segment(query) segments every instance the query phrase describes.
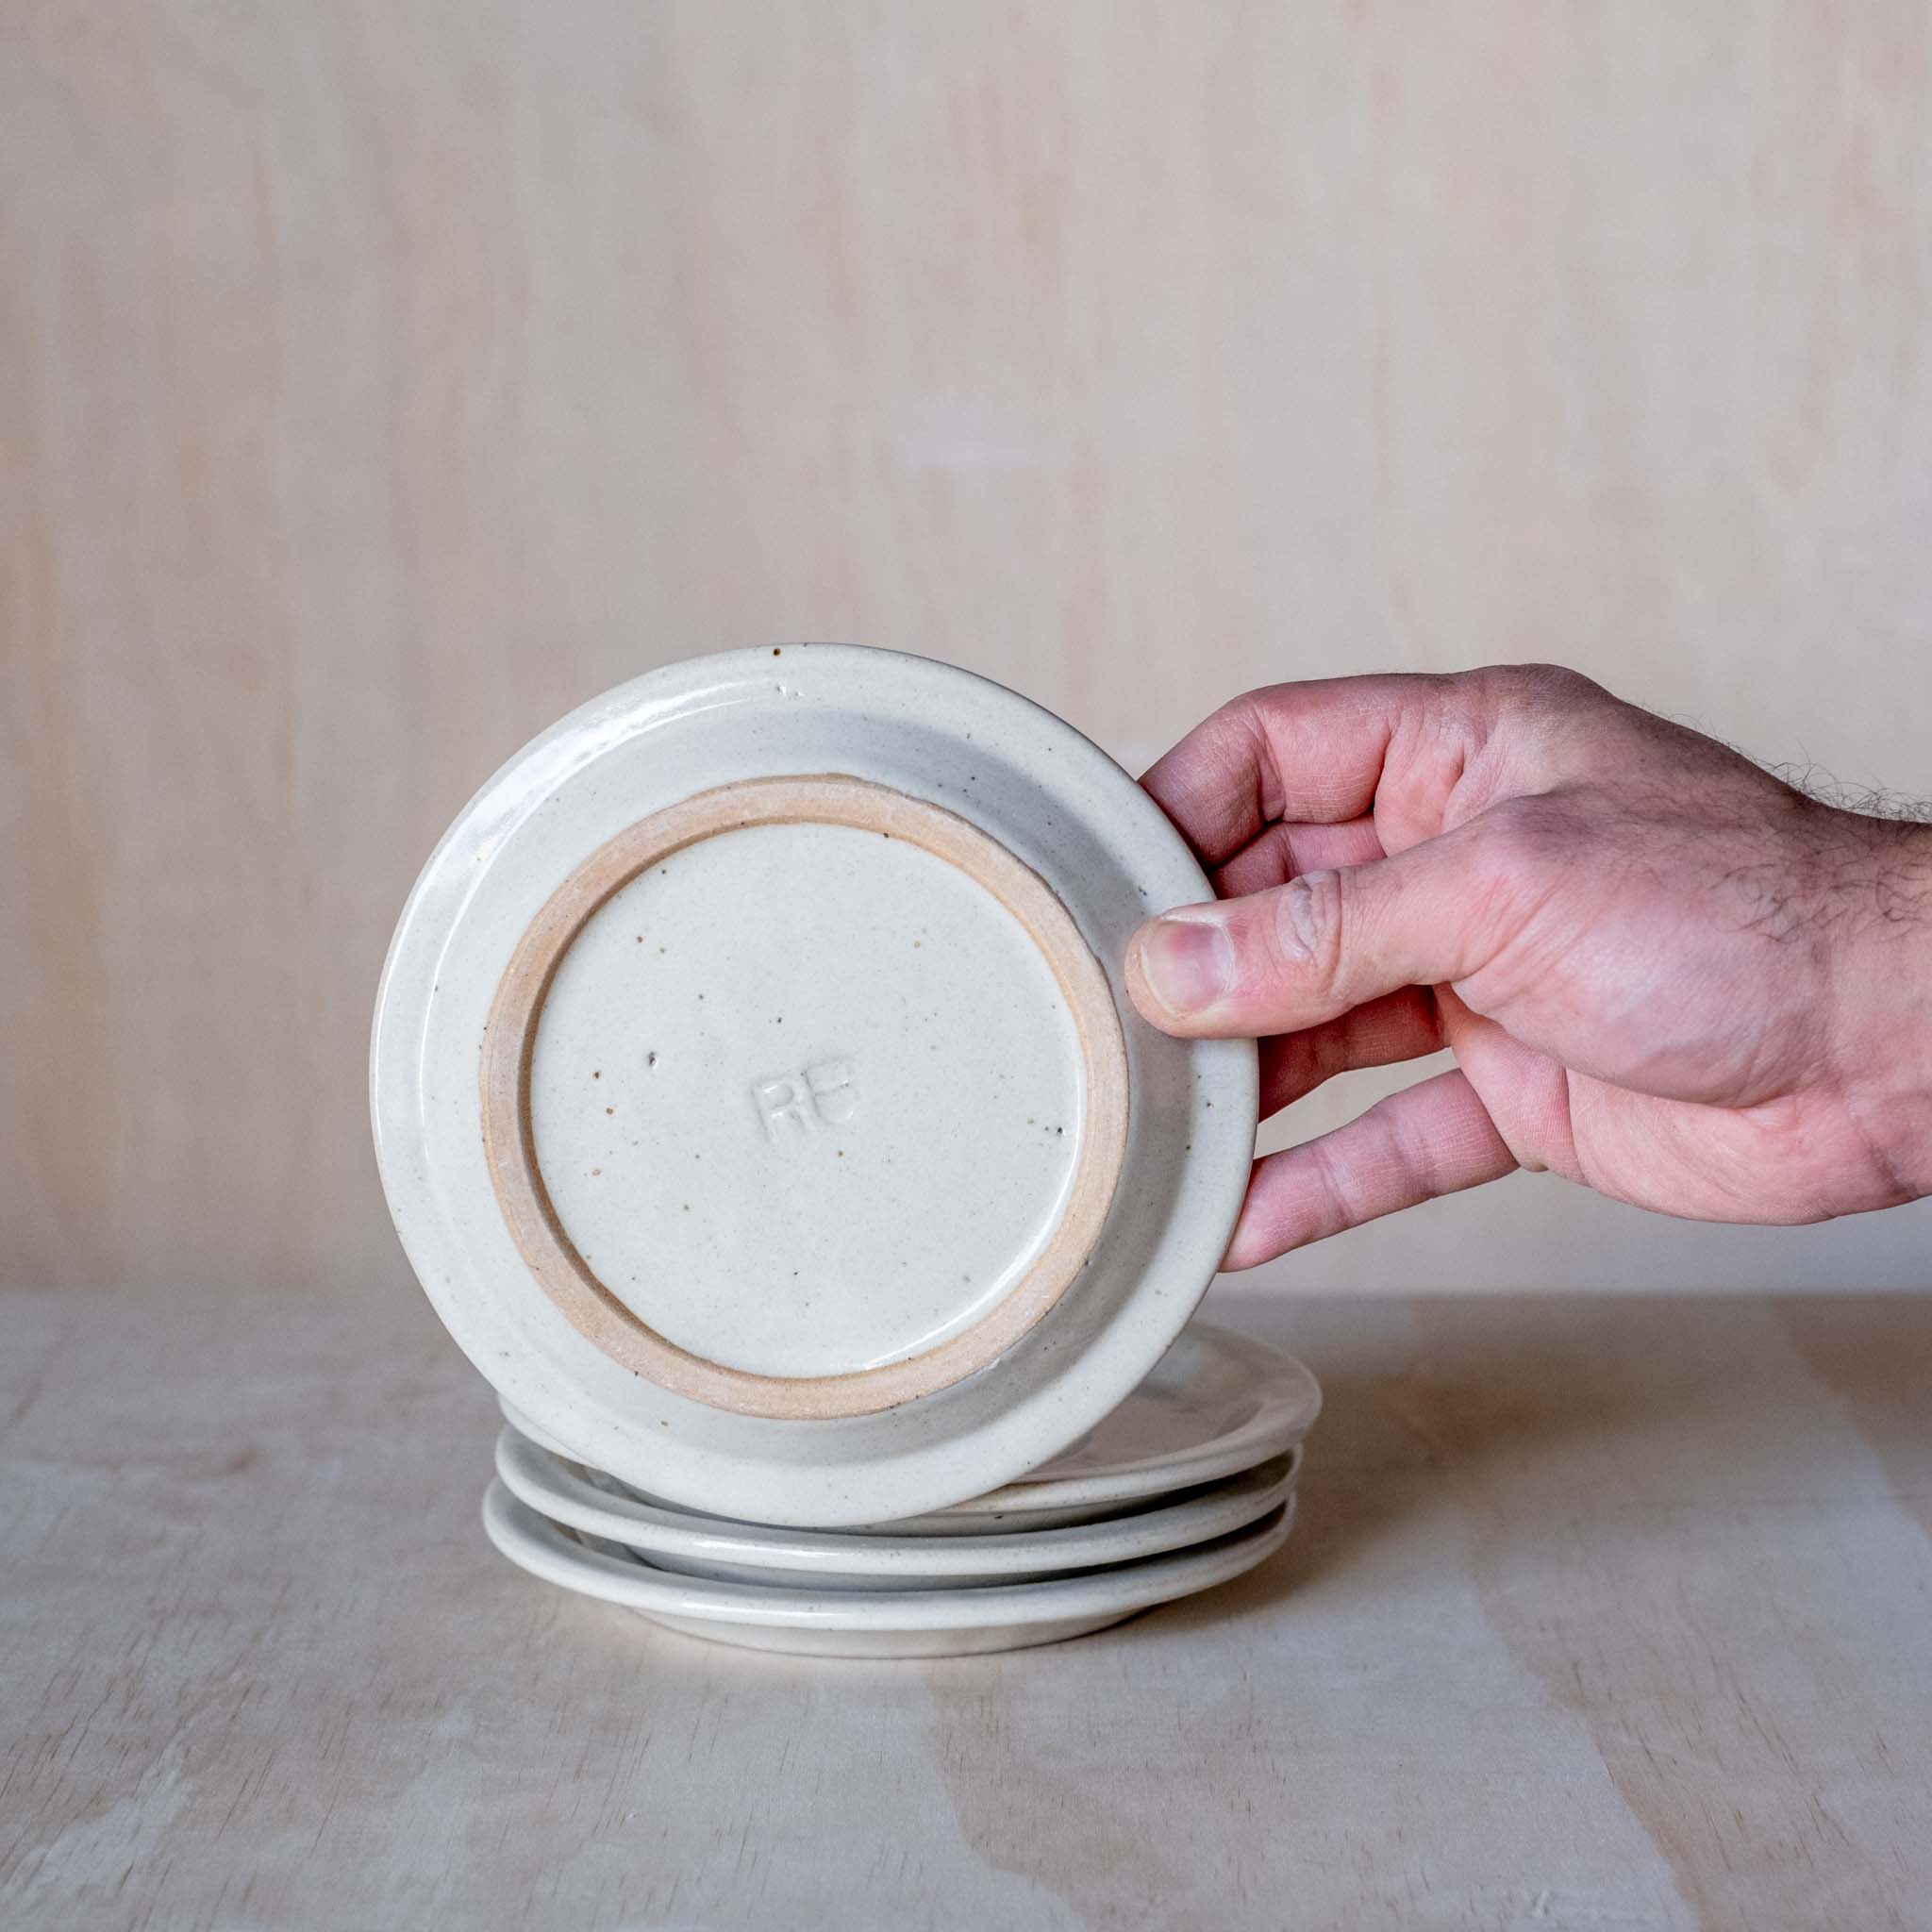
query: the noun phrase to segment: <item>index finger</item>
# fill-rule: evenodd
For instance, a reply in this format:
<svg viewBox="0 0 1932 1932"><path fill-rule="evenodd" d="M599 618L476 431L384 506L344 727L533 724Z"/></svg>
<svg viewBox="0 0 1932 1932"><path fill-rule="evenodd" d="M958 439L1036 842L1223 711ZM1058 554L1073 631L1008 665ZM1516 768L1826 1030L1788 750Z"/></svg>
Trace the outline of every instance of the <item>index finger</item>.
<svg viewBox="0 0 1932 1932"><path fill-rule="evenodd" d="M1246 693L1212 713L1155 763L1141 780L1206 864L1217 867L1276 821L1336 823L1363 816L1373 806L1391 743L1402 726L1444 705L1455 677L1401 673L1284 683Z"/></svg>

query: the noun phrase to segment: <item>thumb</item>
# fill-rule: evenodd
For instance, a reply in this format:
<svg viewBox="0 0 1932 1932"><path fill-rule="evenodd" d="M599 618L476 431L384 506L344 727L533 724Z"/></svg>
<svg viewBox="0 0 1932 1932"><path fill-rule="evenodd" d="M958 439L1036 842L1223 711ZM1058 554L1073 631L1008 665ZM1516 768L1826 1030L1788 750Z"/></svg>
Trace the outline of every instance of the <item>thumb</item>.
<svg viewBox="0 0 1932 1932"><path fill-rule="evenodd" d="M1269 891L1220 902L1178 908L1143 924L1128 944L1127 988L1144 1017L1166 1032L1186 1036L1257 1037L1301 1030L1403 987L1453 982L1473 974L1496 955L1516 923L1505 908L1505 896L1476 864L1476 841L1461 829L1362 865L1308 872Z"/></svg>

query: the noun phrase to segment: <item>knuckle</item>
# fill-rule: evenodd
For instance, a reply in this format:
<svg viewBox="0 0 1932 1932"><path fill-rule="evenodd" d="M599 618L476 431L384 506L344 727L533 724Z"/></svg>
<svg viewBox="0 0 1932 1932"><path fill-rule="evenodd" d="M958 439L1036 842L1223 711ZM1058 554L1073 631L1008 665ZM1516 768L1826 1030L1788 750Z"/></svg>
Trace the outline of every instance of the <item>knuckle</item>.
<svg viewBox="0 0 1932 1932"><path fill-rule="evenodd" d="M1316 1144L1322 1149L1321 1170L1331 1231L1357 1226L1381 1215L1390 1208L1400 1158L1388 1134L1387 1119L1373 1108L1358 1118L1345 1143L1331 1137Z"/></svg>
<svg viewBox="0 0 1932 1932"><path fill-rule="evenodd" d="M1507 799L1488 809L1468 827L1474 840L1473 874L1482 905L1473 909L1491 919L1518 915L1542 902L1583 855L1583 833L1572 816L1541 796Z"/></svg>
<svg viewBox="0 0 1932 1932"><path fill-rule="evenodd" d="M1318 993L1333 992L1341 969L1343 919L1343 874L1336 869L1321 869L1298 875L1278 890L1274 898L1273 916L1266 927L1269 965L1275 974Z"/></svg>
<svg viewBox="0 0 1932 1932"><path fill-rule="evenodd" d="M1392 1191L1406 1198L1426 1198L1438 1191L1436 1184L1441 1171L1439 1152L1432 1141L1420 1131L1409 1111L1386 1100L1373 1109L1380 1115Z"/></svg>
<svg viewBox="0 0 1932 1932"><path fill-rule="evenodd" d="M1547 661L1488 667L1474 675L1481 680L1489 706L1495 714L1532 719L1561 719L1614 701L1607 691L1589 676L1567 666Z"/></svg>
<svg viewBox="0 0 1932 1932"><path fill-rule="evenodd" d="M1568 666L1548 662L1537 662L1517 667L1519 687L1526 697L1538 699L1550 706L1576 704L1601 698L1607 695L1602 687L1587 675Z"/></svg>
<svg viewBox="0 0 1932 1932"><path fill-rule="evenodd" d="M1575 828L1567 813L1554 807L1545 796L1528 795L1501 800L1474 822L1485 871L1511 875L1538 874L1555 865L1565 863L1575 856Z"/></svg>
<svg viewBox="0 0 1932 1932"><path fill-rule="evenodd" d="M1308 1179L1311 1215L1318 1237L1339 1232L1359 1223L1364 1217L1358 1191L1352 1174L1336 1157L1333 1147L1325 1140L1311 1143Z"/></svg>

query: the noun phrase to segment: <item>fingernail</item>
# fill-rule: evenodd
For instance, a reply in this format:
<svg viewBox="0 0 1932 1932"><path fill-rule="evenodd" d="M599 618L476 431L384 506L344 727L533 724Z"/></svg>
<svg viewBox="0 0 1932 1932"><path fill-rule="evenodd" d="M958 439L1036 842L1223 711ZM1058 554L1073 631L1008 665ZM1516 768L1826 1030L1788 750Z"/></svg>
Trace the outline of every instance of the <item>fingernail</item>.
<svg viewBox="0 0 1932 1932"><path fill-rule="evenodd" d="M1158 918L1142 934L1138 954L1141 974L1154 998L1177 1016L1197 1013L1217 1004L1232 988L1234 974L1233 947L1224 927L1215 920Z"/></svg>

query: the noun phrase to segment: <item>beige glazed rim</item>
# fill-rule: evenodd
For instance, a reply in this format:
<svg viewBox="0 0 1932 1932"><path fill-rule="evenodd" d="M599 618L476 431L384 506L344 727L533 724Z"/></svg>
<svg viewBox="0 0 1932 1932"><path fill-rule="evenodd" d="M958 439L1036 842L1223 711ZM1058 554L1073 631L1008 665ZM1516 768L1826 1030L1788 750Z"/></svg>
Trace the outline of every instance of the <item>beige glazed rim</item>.
<svg viewBox="0 0 1932 1932"><path fill-rule="evenodd" d="M522 1257L544 1293L579 1333L620 1365L679 1396L742 1415L787 1421L867 1415L938 1392L991 1363L1038 1324L1079 1278L1100 1236L1120 1180L1128 1140L1128 1071L1124 1035L1106 975L1068 910L1045 881L999 842L951 810L871 780L831 772L816 775L748 778L701 791L640 820L590 854L543 905L516 945L491 1003L480 1062L484 1155L497 1202ZM1078 1145L1062 1210L1014 1287L980 1318L929 1349L898 1360L843 1373L796 1377L758 1374L692 1354L650 1326L601 1280L566 1232L545 1185L532 1124L531 1073L545 1002L561 962L596 911L650 866L705 840L751 826L789 824L836 824L901 841L949 863L983 888L1014 918L1048 964L1078 1037L1082 1095Z"/></svg>

